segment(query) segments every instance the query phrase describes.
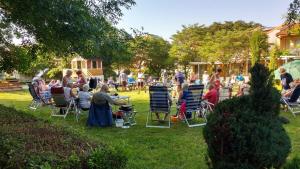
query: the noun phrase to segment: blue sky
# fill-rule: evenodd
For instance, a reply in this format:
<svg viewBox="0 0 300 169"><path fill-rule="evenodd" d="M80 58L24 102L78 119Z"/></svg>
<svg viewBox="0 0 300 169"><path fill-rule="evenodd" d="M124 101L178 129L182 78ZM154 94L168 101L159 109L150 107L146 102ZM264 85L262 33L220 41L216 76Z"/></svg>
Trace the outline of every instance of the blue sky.
<svg viewBox="0 0 300 169"><path fill-rule="evenodd" d="M290 3L293 0L136 0L136 5L132 7L132 9L127 11L123 9L124 15L117 26L117 27L122 28L130 32L130 28L139 28L144 27L144 31L161 36L167 40L169 40L172 35L182 28L182 25L186 25L198 23L208 25L214 22L230 21L241 20L258 22L266 26L278 26L284 21L284 17L286 13Z"/></svg>

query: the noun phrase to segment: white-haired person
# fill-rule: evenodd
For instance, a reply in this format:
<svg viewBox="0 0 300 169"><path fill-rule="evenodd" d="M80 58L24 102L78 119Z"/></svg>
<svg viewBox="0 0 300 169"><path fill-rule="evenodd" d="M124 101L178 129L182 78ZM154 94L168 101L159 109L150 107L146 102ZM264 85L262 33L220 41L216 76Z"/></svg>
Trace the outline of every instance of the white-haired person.
<svg viewBox="0 0 300 169"><path fill-rule="evenodd" d="M78 92L79 106L82 110L88 110L90 108L92 95L89 91L89 86L88 84L84 84L82 87L82 91L80 91Z"/></svg>
<svg viewBox="0 0 300 169"><path fill-rule="evenodd" d="M107 85L105 83L101 88L99 92L97 92L93 95L92 100L91 106L89 110L89 114L87 122L87 125L91 127L93 126L102 127L112 126L113 122L113 116L110 104L121 105L125 105L126 103L125 101L115 100L112 99L108 93L109 93L109 89Z"/></svg>
<svg viewBox="0 0 300 169"><path fill-rule="evenodd" d="M73 71L69 69L66 71L66 75L63 77L62 82L62 86L65 87L69 84L72 84L72 79L71 78L73 72L71 72ZM74 85L72 85L71 89L73 86Z"/></svg>

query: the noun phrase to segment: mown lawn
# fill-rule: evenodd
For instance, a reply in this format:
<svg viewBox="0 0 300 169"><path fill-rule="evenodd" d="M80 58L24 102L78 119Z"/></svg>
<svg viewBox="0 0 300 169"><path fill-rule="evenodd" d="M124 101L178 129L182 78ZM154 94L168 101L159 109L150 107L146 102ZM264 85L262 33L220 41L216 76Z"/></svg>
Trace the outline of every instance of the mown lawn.
<svg viewBox="0 0 300 169"><path fill-rule="evenodd" d="M69 130L83 136L86 140L93 141L97 143L103 143L124 147L127 151L129 159L128 166L129 169L193 169L206 169L207 167L205 161L206 149L206 145L203 138L201 127L195 128L189 128L183 123L173 124L171 129L146 128L145 126L147 113L149 109L149 101L148 94L142 92L139 94L136 92L124 92L119 95L128 95L135 106L135 108L138 112L137 117L137 125L128 129L114 128L89 128L85 125L87 117L87 113L81 116L80 121L76 122L75 118L71 113L66 119L50 117L50 109L46 107L33 111L28 109L31 98L27 91L20 91L16 92L10 92L0 93L0 104L8 106L12 106L34 116L48 121L56 125L65 127ZM289 157L290 158L297 156L296 155L300 156L300 115L295 118L289 113L283 113L281 114L291 120L285 127L292 141L292 152Z"/></svg>

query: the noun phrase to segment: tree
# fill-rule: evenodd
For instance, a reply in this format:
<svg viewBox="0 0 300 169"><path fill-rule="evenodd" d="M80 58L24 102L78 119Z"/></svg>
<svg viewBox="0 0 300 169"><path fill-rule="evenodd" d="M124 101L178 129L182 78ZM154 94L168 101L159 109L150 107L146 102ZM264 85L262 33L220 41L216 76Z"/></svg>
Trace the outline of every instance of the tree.
<svg viewBox="0 0 300 169"><path fill-rule="evenodd" d="M249 47L249 37L252 31L261 25L253 22L249 22L249 23L242 21L231 22L227 21L228 22L220 23L216 22L209 26L199 25L184 26L182 31L178 32L172 37L173 41L172 46L170 51L170 55L176 59L178 63L182 65L186 68L189 64L189 62L196 61L213 62L220 61L224 63L229 63L234 59L248 59Z"/></svg>
<svg viewBox="0 0 300 169"><path fill-rule="evenodd" d="M7 0L0 1L0 37L1 46L5 46L1 49L8 49L11 51L16 48L12 40L16 37L22 40L22 47L33 46L37 44L43 48L42 51L46 53L54 53L58 56L65 56L74 52L85 57L103 56L116 48L111 48L119 38L119 31L112 25L117 22L122 14L121 9L122 8L130 9L129 8L136 3L132 0L114 0L110 1L100 0L17 0L13 1ZM11 55L1 55L1 60L10 60Z"/></svg>
<svg viewBox="0 0 300 169"><path fill-rule="evenodd" d="M252 66L253 66L260 61L261 57L266 56L268 52L268 38L266 34L260 30L257 30L253 32L250 39L250 46L251 58L251 62Z"/></svg>
<svg viewBox="0 0 300 169"><path fill-rule="evenodd" d="M149 34L143 34L145 33L141 34L140 34L134 38L131 42L131 51L133 55L132 62L133 60L133 66L135 69L139 69L143 67L143 66L147 68L147 72L158 77L159 77L160 74L162 69L168 69L173 66L173 60L169 57L169 53L170 46L169 42L158 36Z"/></svg>
<svg viewBox="0 0 300 169"><path fill-rule="evenodd" d="M256 63L251 70L250 92L249 96L237 97L223 101L216 106L214 112L208 115L207 124L204 129L203 132L205 140L208 146L208 153L210 160L211 167L215 169L262 169L281 168L291 150L291 142L279 118L280 108L280 94L273 86L273 78L267 68L260 64Z"/></svg>
<svg viewBox="0 0 300 169"><path fill-rule="evenodd" d="M286 19L286 22L291 25L291 24L296 23L300 21L300 1L298 0L294 0L290 5L288 11Z"/></svg>
<svg viewBox="0 0 300 169"><path fill-rule="evenodd" d="M278 48L279 47L274 46L276 47L272 47L270 51L270 62L268 66L270 68L268 69L272 71L275 70L277 67L277 61L279 57L280 57L282 53Z"/></svg>
<svg viewBox="0 0 300 169"><path fill-rule="evenodd" d="M185 26L183 26L183 29L172 36L172 40L173 40L171 48L169 53L172 58L174 58L177 63L183 66L185 74L187 74L187 68L190 62L198 60L206 60L200 56L199 57L198 51L198 47L203 43L203 39L207 33L204 25L200 25L196 24L195 25Z"/></svg>

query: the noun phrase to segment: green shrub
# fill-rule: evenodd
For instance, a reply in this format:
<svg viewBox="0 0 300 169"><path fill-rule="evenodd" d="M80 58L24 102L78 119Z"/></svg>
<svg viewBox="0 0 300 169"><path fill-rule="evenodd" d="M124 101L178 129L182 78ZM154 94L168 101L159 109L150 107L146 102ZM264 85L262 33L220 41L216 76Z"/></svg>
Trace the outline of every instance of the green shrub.
<svg viewBox="0 0 300 169"><path fill-rule="evenodd" d="M298 157L294 157L296 158L293 158L290 162L286 163L284 167L282 168L285 169L300 169L300 158Z"/></svg>
<svg viewBox="0 0 300 169"><path fill-rule="evenodd" d="M290 151L291 145L289 138L283 127L281 122L278 116L280 111L280 95L272 86L272 79L268 70L262 65L256 64L251 71L252 76L251 81L250 95L237 98L233 98L222 102L217 105L213 113L209 115L207 124L204 129L203 133L208 147L208 155L212 168L217 169L261 169L280 168L284 163Z"/></svg>
<svg viewBox="0 0 300 169"><path fill-rule="evenodd" d="M31 169L48 169L52 168L59 169L82 169L80 168L118 169L125 168L127 161L126 154L120 149L102 145L98 148L91 151L92 148L96 147L96 143L85 141L76 135L54 126L44 121L36 119L36 118L21 111L18 111L11 107L0 106L0 168L7 169L26 168Z"/></svg>
<svg viewBox="0 0 300 169"><path fill-rule="evenodd" d="M89 169L122 169L126 167L127 160L128 160L124 153L120 148L104 147L99 147L95 149L94 149L88 157L87 160L87 165Z"/></svg>

